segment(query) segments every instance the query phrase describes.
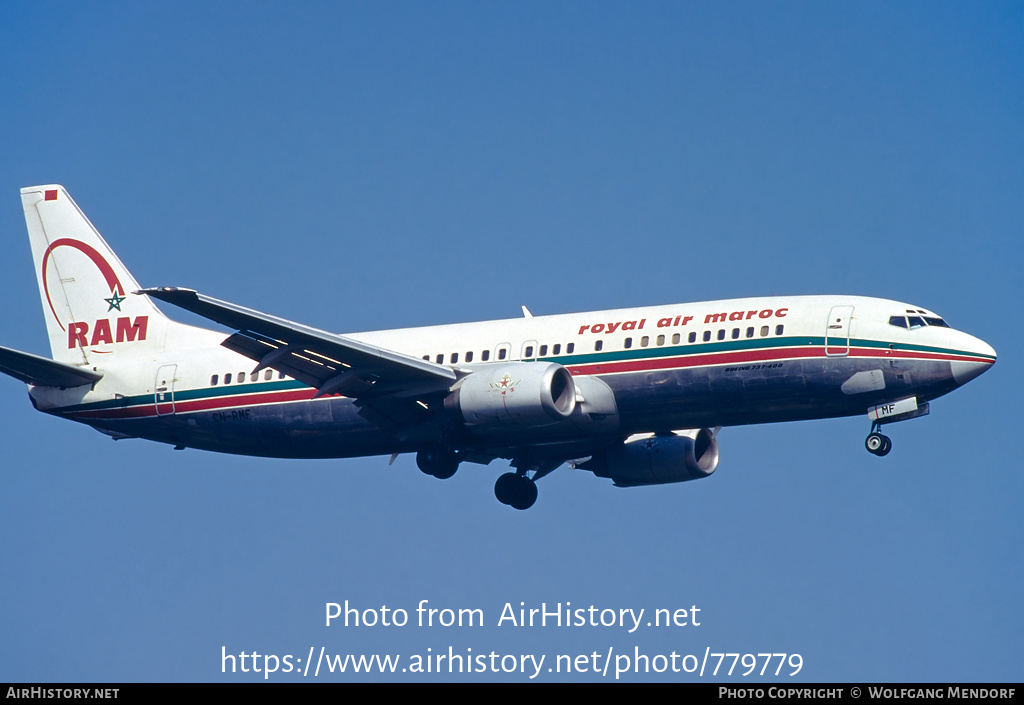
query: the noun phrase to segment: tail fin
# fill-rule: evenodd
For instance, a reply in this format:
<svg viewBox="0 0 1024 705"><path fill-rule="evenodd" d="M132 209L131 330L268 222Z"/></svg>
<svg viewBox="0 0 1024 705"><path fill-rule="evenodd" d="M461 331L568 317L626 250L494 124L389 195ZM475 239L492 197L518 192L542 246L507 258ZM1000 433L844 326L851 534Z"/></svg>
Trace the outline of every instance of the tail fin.
<svg viewBox="0 0 1024 705"><path fill-rule="evenodd" d="M141 288L61 185L45 185L23 188L21 194L53 359L74 364L100 365L114 356L148 355L164 350L169 327L179 325L166 318L147 297L131 294Z"/></svg>

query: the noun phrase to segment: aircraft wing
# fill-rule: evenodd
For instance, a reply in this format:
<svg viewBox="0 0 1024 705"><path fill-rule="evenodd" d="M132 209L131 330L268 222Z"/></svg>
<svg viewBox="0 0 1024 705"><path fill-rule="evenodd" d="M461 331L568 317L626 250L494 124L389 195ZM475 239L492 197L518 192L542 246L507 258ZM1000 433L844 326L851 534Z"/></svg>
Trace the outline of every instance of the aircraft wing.
<svg viewBox="0 0 1024 705"><path fill-rule="evenodd" d="M68 388L91 384L100 380L103 375L93 370L76 366L28 353L0 346L0 371L25 383L41 386Z"/></svg>
<svg viewBox="0 0 1024 705"><path fill-rule="evenodd" d="M317 389L317 396L337 393L358 399L389 398L410 398L446 390L459 378L451 368L300 324L206 296L189 289L161 287L137 292L175 305L238 331L226 339L222 345L257 362L256 371L267 368L275 369Z"/></svg>

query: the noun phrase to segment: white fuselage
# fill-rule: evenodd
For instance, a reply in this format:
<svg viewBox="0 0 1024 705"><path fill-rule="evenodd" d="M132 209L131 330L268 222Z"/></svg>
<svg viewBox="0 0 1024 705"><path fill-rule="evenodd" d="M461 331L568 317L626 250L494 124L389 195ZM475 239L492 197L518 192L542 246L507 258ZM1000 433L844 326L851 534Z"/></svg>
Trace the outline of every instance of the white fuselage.
<svg viewBox="0 0 1024 705"><path fill-rule="evenodd" d="M357 333L346 337L475 374L494 366L531 361L548 362L567 367L586 400L585 378L597 379L613 391L615 420L595 424L565 423L518 431L517 443L540 442L549 445L603 443L635 433L860 414L877 404L911 396L926 402L968 381L995 362L995 352L987 344L965 333L941 325L899 326L890 322L894 316L938 318L914 306L882 299L840 296L803 296L738 299ZM363 417L351 400L336 394L313 399L316 391L270 369L253 373L254 361L220 346L226 335L189 327L186 341L180 340L168 352L96 366L105 376L91 389L34 388L31 393L38 408L90 424L117 435L145 437L181 445L231 452L288 457L339 457L409 451L423 441L419 436L392 432ZM458 438L459 448L509 446L506 434L484 430Z"/></svg>

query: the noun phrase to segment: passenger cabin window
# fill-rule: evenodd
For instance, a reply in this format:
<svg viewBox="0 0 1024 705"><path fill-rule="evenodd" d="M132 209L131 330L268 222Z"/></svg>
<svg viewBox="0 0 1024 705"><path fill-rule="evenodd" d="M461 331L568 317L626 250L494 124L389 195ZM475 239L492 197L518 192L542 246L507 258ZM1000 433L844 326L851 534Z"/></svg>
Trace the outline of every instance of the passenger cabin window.
<svg viewBox="0 0 1024 705"><path fill-rule="evenodd" d="M632 339L631 337L627 337L624 341L624 348L628 349L632 347Z"/></svg>
<svg viewBox="0 0 1024 705"><path fill-rule="evenodd" d="M532 345L528 345L524 350L524 358L528 359L533 357L534 348Z"/></svg>
<svg viewBox="0 0 1024 705"><path fill-rule="evenodd" d="M753 338L754 336L755 329L752 327L748 327L746 330L746 337L749 338Z"/></svg>
<svg viewBox="0 0 1024 705"><path fill-rule="evenodd" d="M761 327L760 332L760 336L763 337L767 337L769 334L769 330L770 330L769 326L766 325Z"/></svg>
<svg viewBox="0 0 1024 705"><path fill-rule="evenodd" d="M218 374L214 374L211 378L210 385L215 387L218 383L219 376Z"/></svg>
<svg viewBox="0 0 1024 705"><path fill-rule="evenodd" d="M539 356L542 357L547 356L548 352L548 346L546 345L541 345L539 349Z"/></svg>
<svg viewBox="0 0 1024 705"><path fill-rule="evenodd" d="M505 360L507 355L507 351L506 348L501 348L498 352L498 359L501 360Z"/></svg>
<svg viewBox="0 0 1024 705"><path fill-rule="evenodd" d="M711 336L712 334L710 330L706 331L704 331L703 336L703 342L707 342L711 340Z"/></svg>
<svg viewBox="0 0 1024 705"><path fill-rule="evenodd" d="M246 378L244 371L237 374L237 382L240 383L244 383Z"/></svg>
<svg viewBox="0 0 1024 705"><path fill-rule="evenodd" d="M474 356L473 351L467 351L465 355L465 362L467 363L471 363L473 359Z"/></svg>
<svg viewBox="0 0 1024 705"><path fill-rule="evenodd" d="M559 355L561 351L561 345L559 344L555 344L552 351L553 355Z"/></svg>
<svg viewBox="0 0 1024 705"><path fill-rule="evenodd" d="M780 324L781 325L777 325L775 330L775 334L780 336L783 335L784 330L784 326Z"/></svg>
<svg viewBox="0 0 1024 705"><path fill-rule="evenodd" d="M717 339L720 340L724 340L725 338L726 333L725 329L719 329L717 335Z"/></svg>
<svg viewBox="0 0 1024 705"><path fill-rule="evenodd" d="M444 359L444 355L439 353L436 357L436 363L439 364L443 364Z"/></svg>
<svg viewBox="0 0 1024 705"><path fill-rule="evenodd" d="M649 344L649 337L647 336L642 336L640 342L641 347L647 347Z"/></svg>
<svg viewBox="0 0 1024 705"><path fill-rule="evenodd" d="M574 347L575 347L574 343L571 343L567 344L566 349L567 354L572 354L574 351Z"/></svg>
<svg viewBox="0 0 1024 705"><path fill-rule="evenodd" d="M452 353L450 358L451 364L456 364L458 361L459 357L458 353Z"/></svg>
<svg viewBox="0 0 1024 705"><path fill-rule="evenodd" d="M603 348L603 342L602 340L598 340L596 341L595 342L595 351L601 351Z"/></svg>
<svg viewBox="0 0 1024 705"><path fill-rule="evenodd" d="M696 332L691 332L688 337L688 343L692 343L696 342L696 336L697 336Z"/></svg>
<svg viewBox="0 0 1024 705"><path fill-rule="evenodd" d="M738 328L734 328L733 330L732 328L731 338L734 339L738 339L740 336L740 329Z"/></svg>
<svg viewBox="0 0 1024 705"><path fill-rule="evenodd" d="M232 381L232 373L226 373L224 379L224 384L230 384Z"/></svg>
<svg viewBox="0 0 1024 705"><path fill-rule="evenodd" d="M658 335L656 341L656 345L660 346L664 345L665 341L665 336L663 335Z"/></svg>
<svg viewBox="0 0 1024 705"><path fill-rule="evenodd" d="M267 381L271 381L273 376L273 371L269 369L267 369L264 374L264 380Z"/></svg>
<svg viewBox="0 0 1024 705"><path fill-rule="evenodd" d="M488 350L484 350L481 354L481 360L485 362L489 360L490 351Z"/></svg>

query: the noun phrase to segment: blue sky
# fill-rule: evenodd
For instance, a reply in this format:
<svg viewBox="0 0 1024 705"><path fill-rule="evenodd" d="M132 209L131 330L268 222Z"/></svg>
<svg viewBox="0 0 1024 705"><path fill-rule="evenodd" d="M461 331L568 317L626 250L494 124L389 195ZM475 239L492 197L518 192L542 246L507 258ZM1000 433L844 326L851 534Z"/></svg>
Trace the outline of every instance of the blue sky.
<svg viewBox="0 0 1024 705"><path fill-rule="evenodd" d="M536 507L520 513L496 503L491 487L504 465L468 466L444 483L419 473L412 458L300 461L237 458L108 437L32 411L21 383L0 379L4 456L0 490L0 681L208 681L261 679L261 674L222 674L221 651L265 654L446 652L516 654L779 652L802 654L801 681L1019 681L1024 615L1018 596L1022 580L1018 409L1024 158L1024 11L1018 3L458 3L12 3L0 6L0 228L7 246L0 267L4 346L49 354L17 189L30 184L63 183L143 286L178 285L337 332L517 316L523 303L536 314L770 294L844 293L886 297L925 306L996 347L995 369L932 406L931 416L890 427L895 449L882 460L865 453L866 417L723 429L719 471L702 482L623 490L583 472L562 469L542 480ZM700 627L623 629L496 626L504 604L622 609L701 608ZM477 628L324 627L324 603L347 601L362 608L479 608L487 623ZM629 680L699 680L694 676L650 673ZM465 680L528 680L524 675L484 673ZM572 679L612 680L589 672Z"/></svg>

